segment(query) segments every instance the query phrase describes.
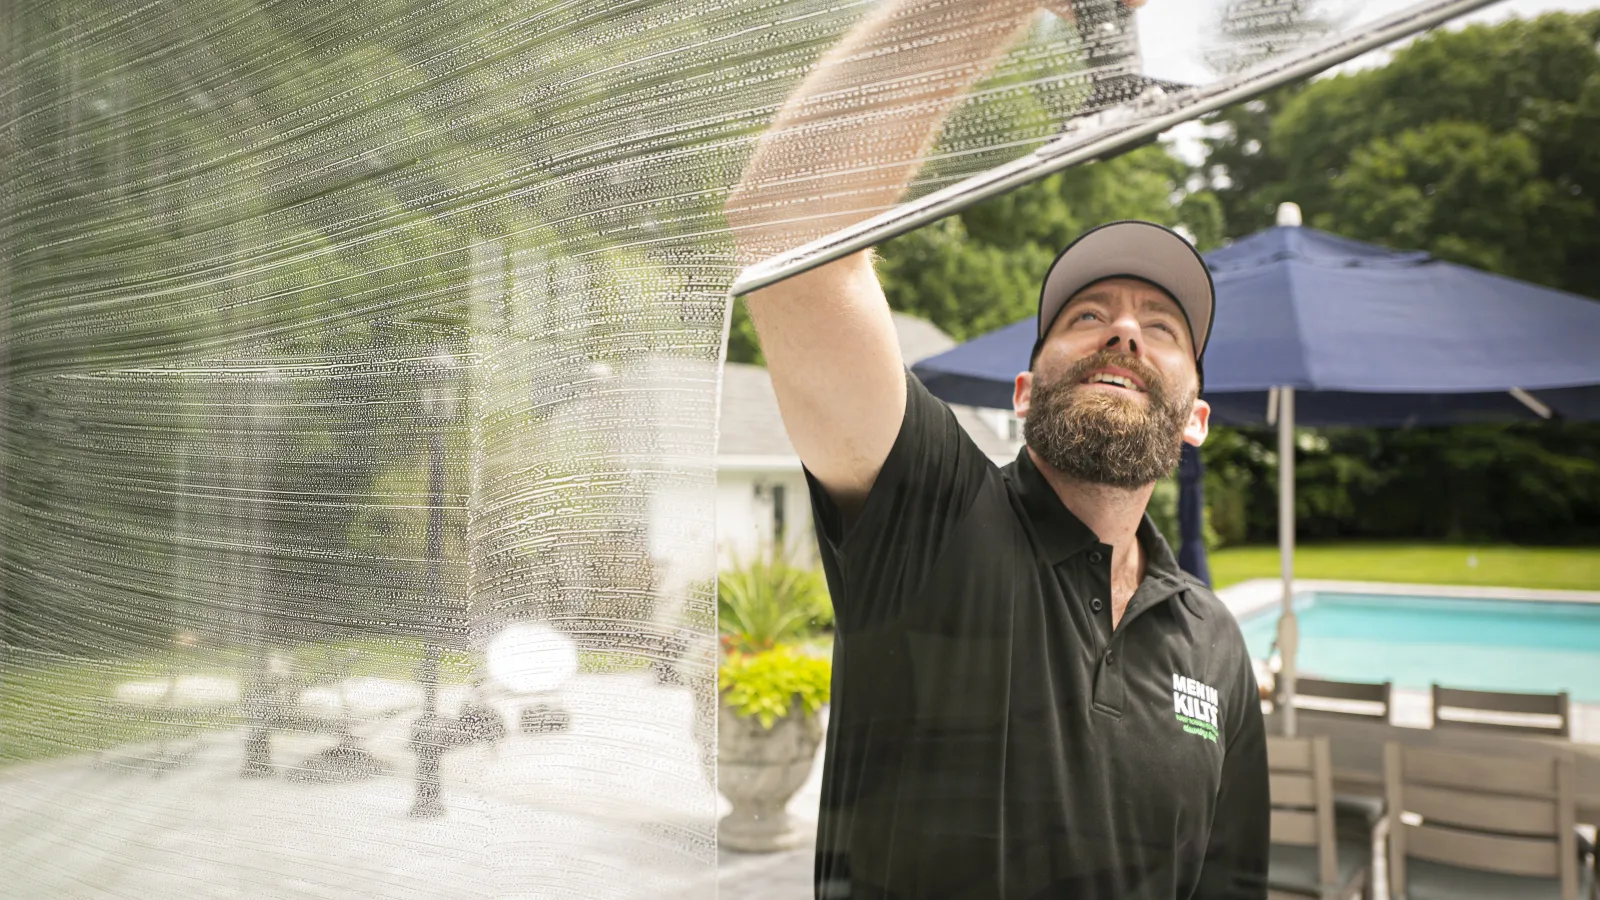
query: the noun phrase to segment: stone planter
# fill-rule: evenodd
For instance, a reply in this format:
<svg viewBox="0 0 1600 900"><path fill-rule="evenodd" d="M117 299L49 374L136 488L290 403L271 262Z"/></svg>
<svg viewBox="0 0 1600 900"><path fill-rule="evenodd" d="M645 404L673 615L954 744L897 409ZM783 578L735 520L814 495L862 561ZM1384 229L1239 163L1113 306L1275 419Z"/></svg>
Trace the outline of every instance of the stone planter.
<svg viewBox="0 0 1600 900"><path fill-rule="evenodd" d="M718 790L730 801L733 811L719 822L718 835L721 847L744 852L774 852L799 846L807 840L809 828L798 828L784 808L807 779L824 732L818 714L805 714L797 696L788 715L776 721L770 730L763 728L758 719L741 717L725 705L718 705Z"/></svg>

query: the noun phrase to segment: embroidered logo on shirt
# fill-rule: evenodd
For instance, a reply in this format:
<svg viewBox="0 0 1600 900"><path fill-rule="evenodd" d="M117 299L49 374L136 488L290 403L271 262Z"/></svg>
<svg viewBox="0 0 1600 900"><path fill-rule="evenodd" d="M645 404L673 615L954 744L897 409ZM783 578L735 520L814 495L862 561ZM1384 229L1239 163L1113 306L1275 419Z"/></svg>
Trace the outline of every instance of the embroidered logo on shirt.
<svg viewBox="0 0 1600 900"><path fill-rule="evenodd" d="M1215 688L1188 677L1173 673L1173 697L1176 718L1185 732L1202 737L1215 743L1217 739L1219 718L1218 693Z"/></svg>

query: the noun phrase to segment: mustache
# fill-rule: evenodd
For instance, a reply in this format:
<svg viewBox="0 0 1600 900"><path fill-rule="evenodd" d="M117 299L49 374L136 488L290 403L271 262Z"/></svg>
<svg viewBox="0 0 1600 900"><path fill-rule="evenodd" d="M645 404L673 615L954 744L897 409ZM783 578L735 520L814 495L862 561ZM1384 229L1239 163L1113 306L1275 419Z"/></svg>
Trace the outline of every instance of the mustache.
<svg viewBox="0 0 1600 900"><path fill-rule="evenodd" d="M1092 371L1099 368L1114 366L1131 372L1142 382L1147 393L1153 398L1163 395L1165 386L1160 373L1151 365L1126 352L1102 349L1075 363L1061 376L1056 380L1057 384L1078 385Z"/></svg>

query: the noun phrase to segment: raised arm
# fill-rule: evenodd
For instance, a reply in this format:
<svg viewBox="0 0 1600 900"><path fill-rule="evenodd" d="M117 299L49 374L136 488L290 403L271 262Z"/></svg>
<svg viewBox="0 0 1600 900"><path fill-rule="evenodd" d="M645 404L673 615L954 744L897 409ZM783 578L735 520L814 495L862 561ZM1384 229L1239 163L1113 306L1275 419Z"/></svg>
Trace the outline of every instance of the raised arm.
<svg viewBox="0 0 1600 900"><path fill-rule="evenodd" d="M742 261L747 264L812 240L892 206L901 197L950 112L1014 41L1039 6L1036 0L890 0L850 32L797 88L762 139L726 209ZM888 306L866 251L839 260L748 295L745 300L762 345L785 426L802 461L847 516L863 502L899 432L906 401L904 367Z"/></svg>

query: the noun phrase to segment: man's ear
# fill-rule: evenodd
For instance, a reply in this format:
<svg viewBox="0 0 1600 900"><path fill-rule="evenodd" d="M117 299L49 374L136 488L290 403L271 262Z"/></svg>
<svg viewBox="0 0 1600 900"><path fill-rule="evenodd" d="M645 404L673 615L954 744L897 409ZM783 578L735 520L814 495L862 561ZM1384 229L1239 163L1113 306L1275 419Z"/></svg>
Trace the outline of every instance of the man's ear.
<svg viewBox="0 0 1600 900"><path fill-rule="evenodd" d="M1209 419L1211 408L1205 400L1195 399L1189 417L1182 434L1183 441L1192 446L1198 447L1204 442L1209 430Z"/></svg>
<svg viewBox="0 0 1600 900"><path fill-rule="evenodd" d="M1026 417L1031 399L1031 390L1033 375L1031 371L1025 371L1018 374L1015 379L1013 403L1014 412L1019 417Z"/></svg>

